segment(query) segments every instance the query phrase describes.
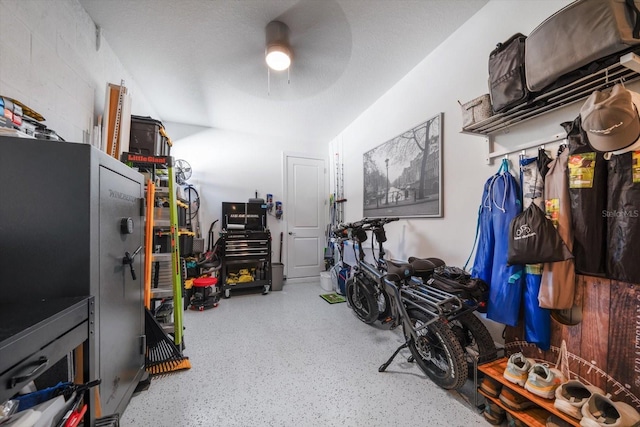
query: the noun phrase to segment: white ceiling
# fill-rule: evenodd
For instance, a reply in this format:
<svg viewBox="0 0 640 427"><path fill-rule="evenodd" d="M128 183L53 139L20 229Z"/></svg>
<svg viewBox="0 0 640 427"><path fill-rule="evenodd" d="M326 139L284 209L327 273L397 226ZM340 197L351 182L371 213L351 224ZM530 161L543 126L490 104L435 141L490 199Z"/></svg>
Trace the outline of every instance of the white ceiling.
<svg viewBox="0 0 640 427"><path fill-rule="evenodd" d="M488 0L111 0L80 0L81 4L103 32L105 39L139 86L162 120L296 140L305 143L328 142L413 68L462 24L486 4ZM276 19L288 24L294 58L288 84L286 72L271 73L269 93L264 53L266 24Z"/></svg>

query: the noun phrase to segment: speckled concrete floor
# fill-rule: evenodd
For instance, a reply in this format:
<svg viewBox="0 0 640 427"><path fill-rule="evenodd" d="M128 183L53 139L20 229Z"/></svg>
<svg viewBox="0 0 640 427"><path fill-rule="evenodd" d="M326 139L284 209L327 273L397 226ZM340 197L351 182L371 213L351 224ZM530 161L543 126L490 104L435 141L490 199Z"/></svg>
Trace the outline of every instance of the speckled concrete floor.
<svg viewBox="0 0 640 427"><path fill-rule="evenodd" d="M415 364L407 362L408 353L401 353L383 374L377 370L403 340L400 332L364 324L356 318L346 303L329 304L318 296L324 292L318 281L303 283L287 283L283 289L263 296L259 293L232 296L221 301L219 307L203 312L188 311L184 314L186 354L190 359L193 368L153 380L149 389L133 397L121 420L123 427L224 426L287 426L304 427L353 426L460 426L487 425L482 416L457 393L444 391L432 383Z"/></svg>

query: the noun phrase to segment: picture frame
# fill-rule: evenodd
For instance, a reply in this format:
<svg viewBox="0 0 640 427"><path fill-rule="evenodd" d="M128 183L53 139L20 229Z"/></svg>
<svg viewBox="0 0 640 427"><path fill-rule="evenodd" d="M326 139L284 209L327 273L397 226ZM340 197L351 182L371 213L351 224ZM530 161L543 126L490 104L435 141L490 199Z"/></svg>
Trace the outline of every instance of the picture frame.
<svg viewBox="0 0 640 427"><path fill-rule="evenodd" d="M444 112L434 116L363 154L363 217L438 218L443 217L442 172L442 153Z"/></svg>

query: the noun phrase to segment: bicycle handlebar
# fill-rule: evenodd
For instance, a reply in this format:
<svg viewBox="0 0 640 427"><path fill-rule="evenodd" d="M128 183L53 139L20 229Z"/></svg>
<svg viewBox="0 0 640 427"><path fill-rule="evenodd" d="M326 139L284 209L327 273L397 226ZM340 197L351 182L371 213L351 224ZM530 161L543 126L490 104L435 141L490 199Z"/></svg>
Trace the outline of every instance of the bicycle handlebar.
<svg viewBox="0 0 640 427"><path fill-rule="evenodd" d="M380 227L386 224L392 222L400 220L398 217L382 218L368 218L366 217L361 220L355 222L347 223L340 224L334 231L334 233L341 234L350 229L364 228L367 230L374 228Z"/></svg>

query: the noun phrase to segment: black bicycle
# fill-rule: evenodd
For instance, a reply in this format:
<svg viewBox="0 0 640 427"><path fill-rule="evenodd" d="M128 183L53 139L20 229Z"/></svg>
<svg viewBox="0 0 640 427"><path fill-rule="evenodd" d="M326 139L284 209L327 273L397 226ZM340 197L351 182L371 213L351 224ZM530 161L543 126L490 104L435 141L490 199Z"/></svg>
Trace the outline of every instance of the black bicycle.
<svg viewBox="0 0 640 427"><path fill-rule="evenodd" d="M456 336L446 323L447 315L461 310L464 304L458 298L445 292L409 281L415 272L425 273L429 269L433 269L435 265L425 260L416 260L412 263L402 264L384 260L385 251L382 244L386 241L384 225L398 218L368 219L344 225L335 230L336 236L353 239L357 260L354 266L355 273L347 284L347 299L358 318L367 323L372 323L377 319L387 322L392 321L392 327L402 325L405 342L379 370L384 371L401 349L408 347L412 355L410 360L415 361L424 373L443 389L459 389L466 380L466 363L464 351ZM364 252L360 244L367 240L366 231L372 231L378 242L378 254L375 265L366 261Z"/></svg>
<svg viewBox="0 0 640 427"><path fill-rule="evenodd" d="M423 272L433 268L433 264L425 260L416 260L411 263L400 263L389 261L387 265L387 273L381 278L388 296L392 315L402 327L405 342L399 346L388 360L378 368L383 373L403 348L409 348L411 356L408 361L415 361L424 373L435 383L445 389L459 389L464 385L468 376L465 351L447 322L447 315L460 310L463 304L457 297L435 289L411 283L411 277L416 271Z"/></svg>
<svg viewBox="0 0 640 427"><path fill-rule="evenodd" d="M366 218L360 221L342 225L337 231L344 239L345 233L352 241L356 262L354 266L354 274L346 281L346 292L347 300L357 317L365 323L370 324L378 320L385 322L393 321L390 311L390 307L387 294L383 284L379 277L386 272L385 250L383 244L387 240L384 225L398 220L398 218L380 218L372 219ZM375 255L373 238L371 251L374 259L375 265L365 261L365 253L362 245L368 238L367 231L371 231L378 244L378 256Z"/></svg>
<svg viewBox="0 0 640 427"><path fill-rule="evenodd" d="M449 280L442 270L449 272L456 271L455 267L447 267L442 259L436 258L419 259L411 257L409 263L395 263L384 259L385 253L383 243L387 241L384 225L398 218L382 218L370 219L366 218L357 222L343 225L336 230L343 239L347 237L353 239L356 258L355 273L347 283L347 298L351 307L359 319L370 324L378 320L392 323L392 328L402 323L406 337L408 327L403 322L403 317L413 323L416 329L437 319L442 320L431 328L437 328L443 325L450 330L446 332L439 331L439 336L445 334L448 339L456 339L468 363L467 373L472 373L472 365L476 363L495 359L497 352L491 336L485 326L473 313L486 299L486 295L477 291L475 284L456 277ZM395 292L386 282L395 276L386 273L400 265L410 269L410 273L394 286L399 288L402 304L410 309L406 312L394 308L394 304L390 302L390 289ZM429 369L425 364L424 345L424 339L415 336L412 342L419 345L407 344L421 367L427 374ZM366 261L362 243L368 239L367 232L372 230L371 249L375 265ZM461 383L452 385L442 384L436 375L428 375L444 388L455 388L464 383L464 378L460 378ZM377 257L374 248L377 241L378 247ZM416 353L424 355L418 357Z"/></svg>

